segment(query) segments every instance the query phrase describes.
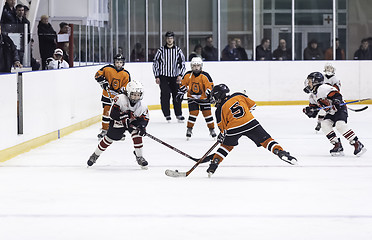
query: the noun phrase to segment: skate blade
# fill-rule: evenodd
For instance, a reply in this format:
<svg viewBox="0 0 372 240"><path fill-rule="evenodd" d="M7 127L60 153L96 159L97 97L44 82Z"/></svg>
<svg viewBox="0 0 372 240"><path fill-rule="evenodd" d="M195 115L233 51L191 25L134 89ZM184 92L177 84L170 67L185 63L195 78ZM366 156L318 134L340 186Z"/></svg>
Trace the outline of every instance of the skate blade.
<svg viewBox="0 0 372 240"><path fill-rule="evenodd" d="M186 137L186 140L189 141L191 137Z"/></svg>
<svg viewBox="0 0 372 240"><path fill-rule="evenodd" d="M344 153L342 152L338 152L334 153L331 153L331 156L337 157L338 156L344 156Z"/></svg>
<svg viewBox="0 0 372 240"><path fill-rule="evenodd" d="M357 156L358 157L359 157L364 154L367 150L367 149L363 147L361 151L355 155Z"/></svg>
<svg viewBox="0 0 372 240"><path fill-rule="evenodd" d="M209 172L208 174L208 178L211 178L214 173Z"/></svg>
<svg viewBox="0 0 372 240"><path fill-rule="evenodd" d="M178 120L178 123L184 123L184 120Z"/></svg>
<svg viewBox="0 0 372 240"><path fill-rule="evenodd" d="M141 169L144 170L148 170L148 166L141 166Z"/></svg>

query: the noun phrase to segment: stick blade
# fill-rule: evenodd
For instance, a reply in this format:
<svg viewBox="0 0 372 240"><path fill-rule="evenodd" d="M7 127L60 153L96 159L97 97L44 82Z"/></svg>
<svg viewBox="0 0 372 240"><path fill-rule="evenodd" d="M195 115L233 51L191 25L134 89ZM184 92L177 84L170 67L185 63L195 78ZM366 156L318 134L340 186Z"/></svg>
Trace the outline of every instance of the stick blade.
<svg viewBox="0 0 372 240"><path fill-rule="evenodd" d="M364 107L360 109L356 109L353 111L358 112L363 111L367 109L369 107L367 106Z"/></svg>
<svg viewBox="0 0 372 240"><path fill-rule="evenodd" d="M180 172L177 170L173 170L167 169L165 172L165 173L167 176L176 178L179 177L185 177L187 176L185 172Z"/></svg>

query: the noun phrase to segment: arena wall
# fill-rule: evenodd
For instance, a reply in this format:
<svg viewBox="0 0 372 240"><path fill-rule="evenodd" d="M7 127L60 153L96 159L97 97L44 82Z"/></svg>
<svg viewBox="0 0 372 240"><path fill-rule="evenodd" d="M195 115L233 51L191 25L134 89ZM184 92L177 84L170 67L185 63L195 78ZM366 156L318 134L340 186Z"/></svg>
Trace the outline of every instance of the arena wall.
<svg viewBox="0 0 372 240"><path fill-rule="evenodd" d="M0 130L1 134L0 141L0 161L4 161L33 148L99 121L101 112L101 105L100 101L101 89L94 79L95 72L104 65L97 65L86 67L77 67L69 69L26 72L22 74L23 88L22 94L23 100L23 133L18 135L17 112L17 74L10 74L0 75L0 86L3 91L0 100L2 106ZM312 71L322 71L325 61L308 61L280 62L268 61L266 62L204 62L204 68L211 76L216 84L225 83L234 91L244 91L259 104L306 104L307 96L303 91L305 78ZM372 70L372 61L338 61L333 63L336 69L337 76L342 80L342 92L346 100L372 97L372 86L371 82ZM150 109L160 109L160 100L159 88L156 84L152 71L152 63L128 63L124 66L130 73L132 78L140 81L144 84L145 90L144 101L148 104ZM188 62L185 66L190 69Z"/></svg>

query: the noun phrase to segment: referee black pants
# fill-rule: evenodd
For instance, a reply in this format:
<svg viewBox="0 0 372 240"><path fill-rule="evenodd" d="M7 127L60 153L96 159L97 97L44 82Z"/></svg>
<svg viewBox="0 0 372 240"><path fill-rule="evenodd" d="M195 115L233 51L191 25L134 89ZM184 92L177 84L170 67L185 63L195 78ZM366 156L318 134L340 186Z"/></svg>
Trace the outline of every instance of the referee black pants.
<svg viewBox="0 0 372 240"><path fill-rule="evenodd" d="M170 116L170 98L172 94L172 98L174 109L174 111L176 116L180 116L182 115L182 111L181 106L182 102L177 102L176 100L176 96L178 92L179 86L179 84L177 84L177 77L172 77L160 76L160 88L161 92L160 93L161 109L165 117Z"/></svg>

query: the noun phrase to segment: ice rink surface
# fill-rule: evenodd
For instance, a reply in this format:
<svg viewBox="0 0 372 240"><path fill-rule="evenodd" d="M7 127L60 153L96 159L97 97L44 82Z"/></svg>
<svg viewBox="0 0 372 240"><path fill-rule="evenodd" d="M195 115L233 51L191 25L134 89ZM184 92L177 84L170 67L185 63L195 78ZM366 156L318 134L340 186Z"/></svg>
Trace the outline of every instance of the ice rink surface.
<svg viewBox="0 0 372 240"><path fill-rule="evenodd" d="M362 112L349 112L349 126L354 130L368 150L361 158L353 156L353 147L342 137L345 153L344 157L330 157L329 150L333 147L322 133L315 134L316 120L307 118L302 112L302 106L259 106L253 113L266 130L288 151L298 159L299 166L290 166L262 147L258 148L250 140L242 138L239 144L221 164L212 178L208 178L206 172L207 164L200 165L186 178L170 178L163 173L167 169L186 171L193 166L194 162L151 139L144 137L144 156L149 162L149 170L141 170L135 161L131 137L122 142L116 142L104 152L93 167L87 169L86 162L98 144L96 136L99 132L99 123L0 164L0 240L56 240L87 239L91 240L114 239L153 239L157 240L180 239L197 239L228 240L232 239L339 240L372 240L372 107ZM200 157L214 144L203 118L199 115L191 141L185 141L186 123L177 123L173 116L172 123L166 123L160 111L151 111L148 132L194 157ZM359 108L363 105L352 105L350 107ZM183 116L188 117L186 108Z"/></svg>

